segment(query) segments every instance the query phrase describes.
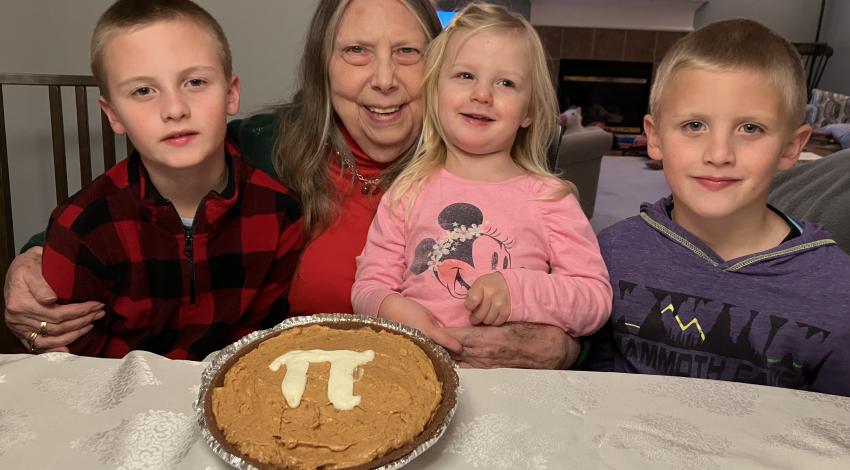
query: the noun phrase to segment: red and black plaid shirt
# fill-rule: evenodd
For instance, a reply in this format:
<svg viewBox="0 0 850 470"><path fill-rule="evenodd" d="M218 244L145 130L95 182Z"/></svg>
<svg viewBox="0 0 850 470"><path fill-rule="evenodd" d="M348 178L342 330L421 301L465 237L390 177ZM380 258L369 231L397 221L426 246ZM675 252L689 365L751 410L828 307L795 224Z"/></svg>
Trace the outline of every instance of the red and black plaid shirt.
<svg viewBox="0 0 850 470"><path fill-rule="evenodd" d="M105 303L107 315L95 322L92 330L68 347L75 354L120 358L132 349L143 349L175 359L199 359L253 331L275 325L288 315L287 294L303 243L300 204L278 181L245 163L229 142L226 150L231 179L222 194L212 191L202 201L191 229L185 229L173 205L156 191L137 154L115 166L55 209L49 224L42 265L44 276L62 303L95 300Z"/></svg>

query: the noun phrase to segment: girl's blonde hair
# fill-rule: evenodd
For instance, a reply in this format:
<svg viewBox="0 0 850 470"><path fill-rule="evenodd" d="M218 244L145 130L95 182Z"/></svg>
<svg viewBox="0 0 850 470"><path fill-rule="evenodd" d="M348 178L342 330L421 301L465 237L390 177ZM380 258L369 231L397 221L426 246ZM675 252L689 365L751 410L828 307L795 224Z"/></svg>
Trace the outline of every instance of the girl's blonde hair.
<svg viewBox="0 0 850 470"><path fill-rule="evenodd" d="M431 44L426 53L424 88L426 106L421 135L411 161L398 176L390 189L390 200L391 206L399 203L407 195L406 211L408 215L424 182L445 164L447 156L446 137L439 119L438 110L438 84L441 71L445 63L449 41L460 31L468 31L470 35L487 30L497 30L515 34L525 40L531 63L531 94L529 108L531 123L527 128L519 128L511 150L512 159L528 173L561 182L563 187L545 198L559 199L569 194L578 194L573 183L561 180L548 169L546 162L547 150L554 139L558 138L557 125L558 106L555 92L550 80L543 46L534 28L523 18L500 6L481 3L475 3L467 6Z"/></svg>

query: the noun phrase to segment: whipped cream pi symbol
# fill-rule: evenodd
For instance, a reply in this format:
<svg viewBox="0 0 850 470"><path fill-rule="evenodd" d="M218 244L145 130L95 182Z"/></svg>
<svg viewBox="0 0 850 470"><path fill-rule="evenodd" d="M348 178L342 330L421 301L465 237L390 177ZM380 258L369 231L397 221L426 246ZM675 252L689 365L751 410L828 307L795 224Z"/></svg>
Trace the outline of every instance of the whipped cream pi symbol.
<svg viewBox="0 0 850 470"><path fill-rule="evenodd" d="M282 365L286 365L287 369L281 387L284 397L291 408L298 408L306 386L308 368L310 363L319 362L331 362L327 391L329 400L337 410L351 410L360 403L362 397L353 395L354 378L353 373L355 368L374 360L374 351L368 350L361 352L346 350L334 350L328 351L315 349L306 351L300 350L290 351L276 358L268 367L273 371L277 371Z"/></svg>

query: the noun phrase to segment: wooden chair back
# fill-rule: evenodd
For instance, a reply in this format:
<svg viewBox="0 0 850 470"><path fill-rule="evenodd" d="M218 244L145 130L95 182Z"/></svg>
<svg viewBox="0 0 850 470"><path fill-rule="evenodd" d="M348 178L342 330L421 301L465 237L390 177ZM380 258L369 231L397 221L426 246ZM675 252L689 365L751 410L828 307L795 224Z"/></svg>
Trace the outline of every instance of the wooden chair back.
<svg viewBox="0 0 850 470"><path fill-rule="evenodd" d="M3 89L13 86L32 86L43 87L49 96L56 202L60 203L68 198L68 181L62 96L61 91L63 87L72 87L75 93L76 119L79 146L80 172L80 179L82 186L92 181L91 143L89 133L90 126L86 88L98 87L94 77L79 75L0 74L0 270L4 279L9 264L15 255L15 247L6 128L3 94ZM115 137L105 115L101 112L101 121L104 169L112 167L116 163ZM127 150L129 155L132 149L127 139Z"/></svg>

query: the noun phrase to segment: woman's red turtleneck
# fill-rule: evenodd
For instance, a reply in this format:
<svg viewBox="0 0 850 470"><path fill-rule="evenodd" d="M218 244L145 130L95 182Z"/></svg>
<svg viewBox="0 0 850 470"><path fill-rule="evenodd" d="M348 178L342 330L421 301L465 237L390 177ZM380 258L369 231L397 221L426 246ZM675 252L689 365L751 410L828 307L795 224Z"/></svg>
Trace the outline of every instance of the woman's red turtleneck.
<svg viewBox="0 0 850 470"><path fill-rule="evenodd" d="M341 200L338 216L325 231L309 242L303 253L289 293L290 312L294 315L321 313L352 313L350 295L356 269L355 259L361 252L365 244L367 234L381 197L380 193L362 195L360 182L355 179L353 183L351 169L341 167L339 158L335 155L329 157L332 183L340 195ZM373 160L355 143L344 127L338 124L354 157L358 172L366 179L377 178L391 163L380 163Z"/></svg>

